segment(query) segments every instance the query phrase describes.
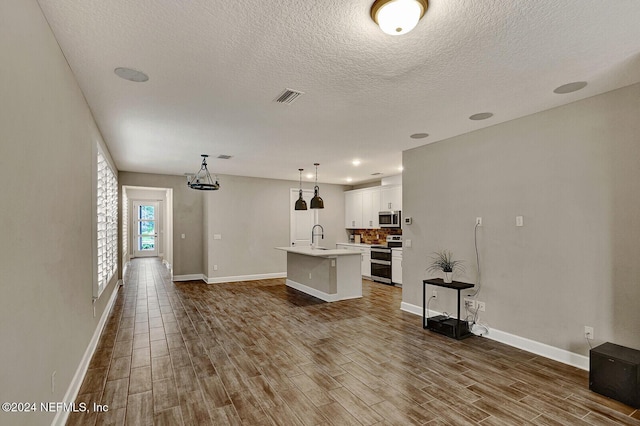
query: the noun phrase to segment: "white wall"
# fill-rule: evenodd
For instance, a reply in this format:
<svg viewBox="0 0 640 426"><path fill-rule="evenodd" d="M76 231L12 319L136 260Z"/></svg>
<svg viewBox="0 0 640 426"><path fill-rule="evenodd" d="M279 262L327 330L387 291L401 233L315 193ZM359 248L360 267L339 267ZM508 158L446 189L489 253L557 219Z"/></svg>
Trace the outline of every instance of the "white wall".
<svg viewBox="0 0 640 426"><path fill-rule="evenodd" d="M404 239L412 239L413 248L405 248L403 255L403 302L421 307L422 286L429 255L436 250L449 249L466 262L467 272L460 280L475 282L474 223L477 216L484 217L478 240L483 284L479 299L486 302L486 313L480 317L493 328L585 356L589 349L583 337L584 325L595 326L595 344L607 341L640 349L640 308L640 196L640 85L635 85L554 109L404 152L403 157L403 216L413 216L413 224L403 228ZM454 312L453 292L440 291L435 309ZM524 215L524 227L515 227L516 215Z"/></svg>
<svg viewBox="0 0 640 426"><path fill-rule="evenodd" d="M3 0L0 4L0 49L2 60L0 67L0 195L3 204L0 210L0 287L2 291L0 302L0 401L62 401L115 287L116 275L95 305L95 318L92 304L94 269L93 245L95 240L95 144L102 141L87 104L35 0ZM18 414L0 412L0 424L25 425L50 424L55 414L37 413ZM52 393L51 376L55 370L56 386Z"/></svg>

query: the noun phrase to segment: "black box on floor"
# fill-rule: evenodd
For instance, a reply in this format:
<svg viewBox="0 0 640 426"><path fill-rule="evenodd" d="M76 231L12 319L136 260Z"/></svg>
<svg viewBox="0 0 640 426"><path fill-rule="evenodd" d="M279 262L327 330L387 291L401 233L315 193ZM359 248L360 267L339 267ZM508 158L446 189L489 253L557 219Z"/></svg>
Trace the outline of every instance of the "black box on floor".
<svg viewBox="0 0 640 426"><path fill-rule="evenodd" d="M462 338L471 335L467 321L458 321L457 319L441 315L440 315L427 318L427 329L454 338ZM459 333L458 332L458 327L460 328Z"/></svg>
<svg viewBox="0 0 640 426"><path fill-rule="evenodd" d="M633 407L640 408L640 351L610 343L606 343L591 349L590 357L589 389L595 392L611 398Z"/></svg>

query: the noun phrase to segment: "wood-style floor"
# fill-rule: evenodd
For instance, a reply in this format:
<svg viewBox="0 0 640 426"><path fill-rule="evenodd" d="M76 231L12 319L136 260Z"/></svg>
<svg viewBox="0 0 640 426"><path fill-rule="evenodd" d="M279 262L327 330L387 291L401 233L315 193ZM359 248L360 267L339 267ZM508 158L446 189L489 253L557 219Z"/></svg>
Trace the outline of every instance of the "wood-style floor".
<svg viewBox="0 0 640 426"><path fill-rule="evenodd" d="M77 402L108 404L108 413L71 413L67 425L119 424L216 425L234 424L321 425L423 424L542 425L640 425L640 412L588 390L588 373L487 339L475 336L459 342L422 329L420 317L400 311L401 289L363 281L363 299L326 303L286 287L282 279L208 285L201 283L173 283L158 259L138 259L131 264L80 391Z"/></svg>

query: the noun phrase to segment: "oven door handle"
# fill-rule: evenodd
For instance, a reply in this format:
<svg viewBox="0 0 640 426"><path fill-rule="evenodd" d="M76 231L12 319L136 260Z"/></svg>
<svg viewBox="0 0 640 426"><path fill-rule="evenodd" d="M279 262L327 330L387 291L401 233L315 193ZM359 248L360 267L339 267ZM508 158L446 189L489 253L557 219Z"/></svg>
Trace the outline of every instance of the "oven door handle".
<svg viewBox="0 0 640 426"><path fill-rule="evenodd" d="M384 253L390 253L391 251L390 249L386 248L370 248L371 252Z"/></svg>
<svg viewBox="0 0 640 426"><path fill-rule="evenodd" d="M391 265L391 261L379 260L375 259L371 259L371 263L375 264L386 265Z"/></svg>

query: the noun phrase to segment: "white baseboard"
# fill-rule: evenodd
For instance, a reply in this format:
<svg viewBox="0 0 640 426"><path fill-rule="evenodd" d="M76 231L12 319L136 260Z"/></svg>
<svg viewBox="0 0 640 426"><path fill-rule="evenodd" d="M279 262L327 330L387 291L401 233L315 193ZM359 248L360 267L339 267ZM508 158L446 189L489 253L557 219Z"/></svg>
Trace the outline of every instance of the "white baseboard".
<svg viewBox="0 0 640 426"><path fill-rule="evenodd" d="M267 279L286 278L287 274L286 272L281 272L279 273L275 273L257 274L236 276L218 277L209 277L203 276L204 281L209 284L231 282L249 281Z"/></svg>
<svg viewBox="0 0 640 426"><path fill-rule="evenodd" d="M585 370L589 371L589 357L578 354L526 338L502 331L490 327L487 333L482 336L532 353L538 355L569 365ZM401 310L417 315L422 316L422 307L402 302L401 305ZM441 313L430 309L430 315L441 315Z"/></svg>
<svg viewBox="0 0 640 426"><path fill-rule="evenodd" d="M122 285L122 280L118 280L113 290L109 300L98 323L93 335L70 384L63 398L63 402L68 403L74 402L77 396L89 366L91 360L95 352L98 342L115 301L119 290ZM65 425L70 412L67 410L62 410L57 412L53 420L52 425Z"/></svg>
<svg viewBox="0 0 640 426"><path fill-rule="evenodd" d="M201 280L208 284L248 281L267 279L284 278L287 276L286 272L277 273L257 274L236 276L216 277L208 277L203 274L173 275L172 281L194 281Z"/></svg>
<svg viewBox="0 0 640 426"><path fill-rule="evenodd" d="M186 275L175 275L172 277L172 281L189 281L204 280L204 275L202 274L190 274Z"/></svg>

